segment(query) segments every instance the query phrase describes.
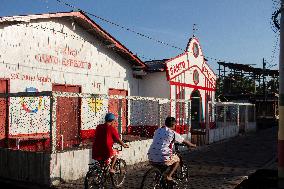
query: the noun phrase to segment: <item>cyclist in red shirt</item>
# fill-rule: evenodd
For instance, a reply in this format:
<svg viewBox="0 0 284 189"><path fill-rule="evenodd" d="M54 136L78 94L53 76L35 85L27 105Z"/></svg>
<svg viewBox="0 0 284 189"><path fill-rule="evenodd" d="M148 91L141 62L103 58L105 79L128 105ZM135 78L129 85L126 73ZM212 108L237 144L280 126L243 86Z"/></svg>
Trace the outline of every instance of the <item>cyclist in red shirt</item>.
<svg viewBox="0 0 284 189"><path fill-rule="evenodd" d="M105 117L105 123L97 126L95 134L94 141L92 149L92 158L96 160L111 160L110 173L115 173L114 167L118 154L118 152L112 148L114 142L118 143L125 148L126 148L130 147L122 141L119 136L118 132L116 128L117 123L116 120L115 115L111 113L107 113Z"/></svg>

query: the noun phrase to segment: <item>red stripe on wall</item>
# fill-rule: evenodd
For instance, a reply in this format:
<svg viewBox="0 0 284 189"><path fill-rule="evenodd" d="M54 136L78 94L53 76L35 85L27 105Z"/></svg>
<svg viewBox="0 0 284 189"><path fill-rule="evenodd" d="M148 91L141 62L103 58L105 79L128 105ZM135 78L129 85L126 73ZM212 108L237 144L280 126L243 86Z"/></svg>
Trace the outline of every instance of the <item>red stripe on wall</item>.
<svg viewBox="0 0 284 189"><path fill-rule="evenodd" d="M172 98L172 85L170 83L170 99L173 99ZM170 116L172 116L171 114L172 110L172 106L171 108L172 104L172 101L170 100Z"/></svg>
<svg viewBox="0 0 284 189"><path fill-rule="evenodd" d="M206 127L207 123L207 118L208 114L206 113L207 111L207 106L208 102L207 104L208 97L207 96L208 92L206 89L205 94L205 99L204 103L205 109L204 107L205 111L204 109L205 116L204 117L205 121L204 119L205 124L205 128L207 129L207 125ZM209 79L205 78L205 87L208 88L208 80Z"/></svg>
<svg viewBox="0 0 284 189"><path fill-rule="evenodd" d="M45 138L49 138L50 134L49 136L49 132L45 133L37 133L23 134L9 135L8 139L9 138L24 139L36 139Z"/></svg>
<svg viewBox="0 0 284 189"><path fill-rule="evenodd" d="M80 132L82 140L83 139L90 139L94 138L95 134L95 129L90 129L88 130L81 130Z"/></svg>
<svg viewBox="0 0 284 189"><path fill-rule="evenodd" d="M181 86L193 88L196 90L201 89L202 90L211 91L215 91L215 88L211 88L207 87L198 86L190 84L182 83L171 81L170 84L173 85Z"/></svg>
<svg viewBox="0 0 284 189"><path fill-rule="evenodd" d="M284 140L278 140L278 165L284 169Z"/></svg>

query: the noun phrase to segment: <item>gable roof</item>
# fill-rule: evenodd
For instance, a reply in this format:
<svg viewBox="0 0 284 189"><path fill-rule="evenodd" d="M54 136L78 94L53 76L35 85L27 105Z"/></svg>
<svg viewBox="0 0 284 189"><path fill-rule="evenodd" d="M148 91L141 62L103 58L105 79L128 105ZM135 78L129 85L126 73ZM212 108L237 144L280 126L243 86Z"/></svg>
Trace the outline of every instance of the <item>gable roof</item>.
<svg viewBox="0 0 284 189"><path fill-rule="evenodd" d="M128 49L122 44L97 24L87 16L87 15L80 11L81 12L66 12L52 13L42 14L26 15L18 16L0 17L0 24L2 23L6 23L15 24L23 22L29 22L32 20L43 19L64 18L69 17L73 18L74 21L82 27L89 33L99 38L107 48L111 48L122 57L129 61L130 62L134 65L142 66L143 68L146 67L144 63L135 55Z"/></svg>

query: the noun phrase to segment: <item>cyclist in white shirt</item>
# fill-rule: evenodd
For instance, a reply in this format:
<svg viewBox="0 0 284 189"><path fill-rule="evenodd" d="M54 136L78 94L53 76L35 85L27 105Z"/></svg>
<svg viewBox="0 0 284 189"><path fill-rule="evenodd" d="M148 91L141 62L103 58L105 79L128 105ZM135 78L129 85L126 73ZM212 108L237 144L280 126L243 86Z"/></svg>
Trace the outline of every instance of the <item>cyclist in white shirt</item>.
<svg viewBox="0 0 284 189"><path fill-rule="evenodd" d="M186 145L188 147L196 147L196 145L187 140L186 140L179 134L174 131L176 124L176 119L173 117L167 117L165 121L165 126L162 127L156 130L153 139L153 141L149 149L148 154L148 158L150 162L155 163L160 163L165 165L170 166L170 170L166 176L166 180L170 182L176 183L177 182L173 180L172 176L173 174L177 169L179 165L180 160L178 156L177 155L172 153L172 149L175 142L182 143Z"/></svg>

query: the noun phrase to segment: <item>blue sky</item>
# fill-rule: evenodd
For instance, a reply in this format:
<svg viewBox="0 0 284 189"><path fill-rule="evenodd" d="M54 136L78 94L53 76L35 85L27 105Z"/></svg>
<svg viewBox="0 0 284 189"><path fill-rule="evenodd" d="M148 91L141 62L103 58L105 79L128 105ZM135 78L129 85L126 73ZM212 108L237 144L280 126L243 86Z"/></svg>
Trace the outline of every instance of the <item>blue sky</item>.
<svg viewBox="0 0 284 189"><path fill-rule="evenodd" d="M153 38L179 47L185 50L188 40L193 34L193 24L196 24L198 29L195 33L199 39L205 56L209 57L208 62L215 70L217 67L216 59L231 62L246 64L256 64L256 67L262 67L262 58L266 59L269 64L278 64L271 69L278 69L279 43L276 43L278 34L275 34L271 28L271 18L272 14L275 10L275 0L79 0L60 0L76 6L76 7L104 18L113 22L149 36ZM94 17L89 15L92 19L143 60L170 58L182 53L182 51L147 39L100 20ZM53 12L71 11L71 8L54 0L1 0L0 9L0 16L6 16ZM276 48L276 54L272 53Z"/></svg>

